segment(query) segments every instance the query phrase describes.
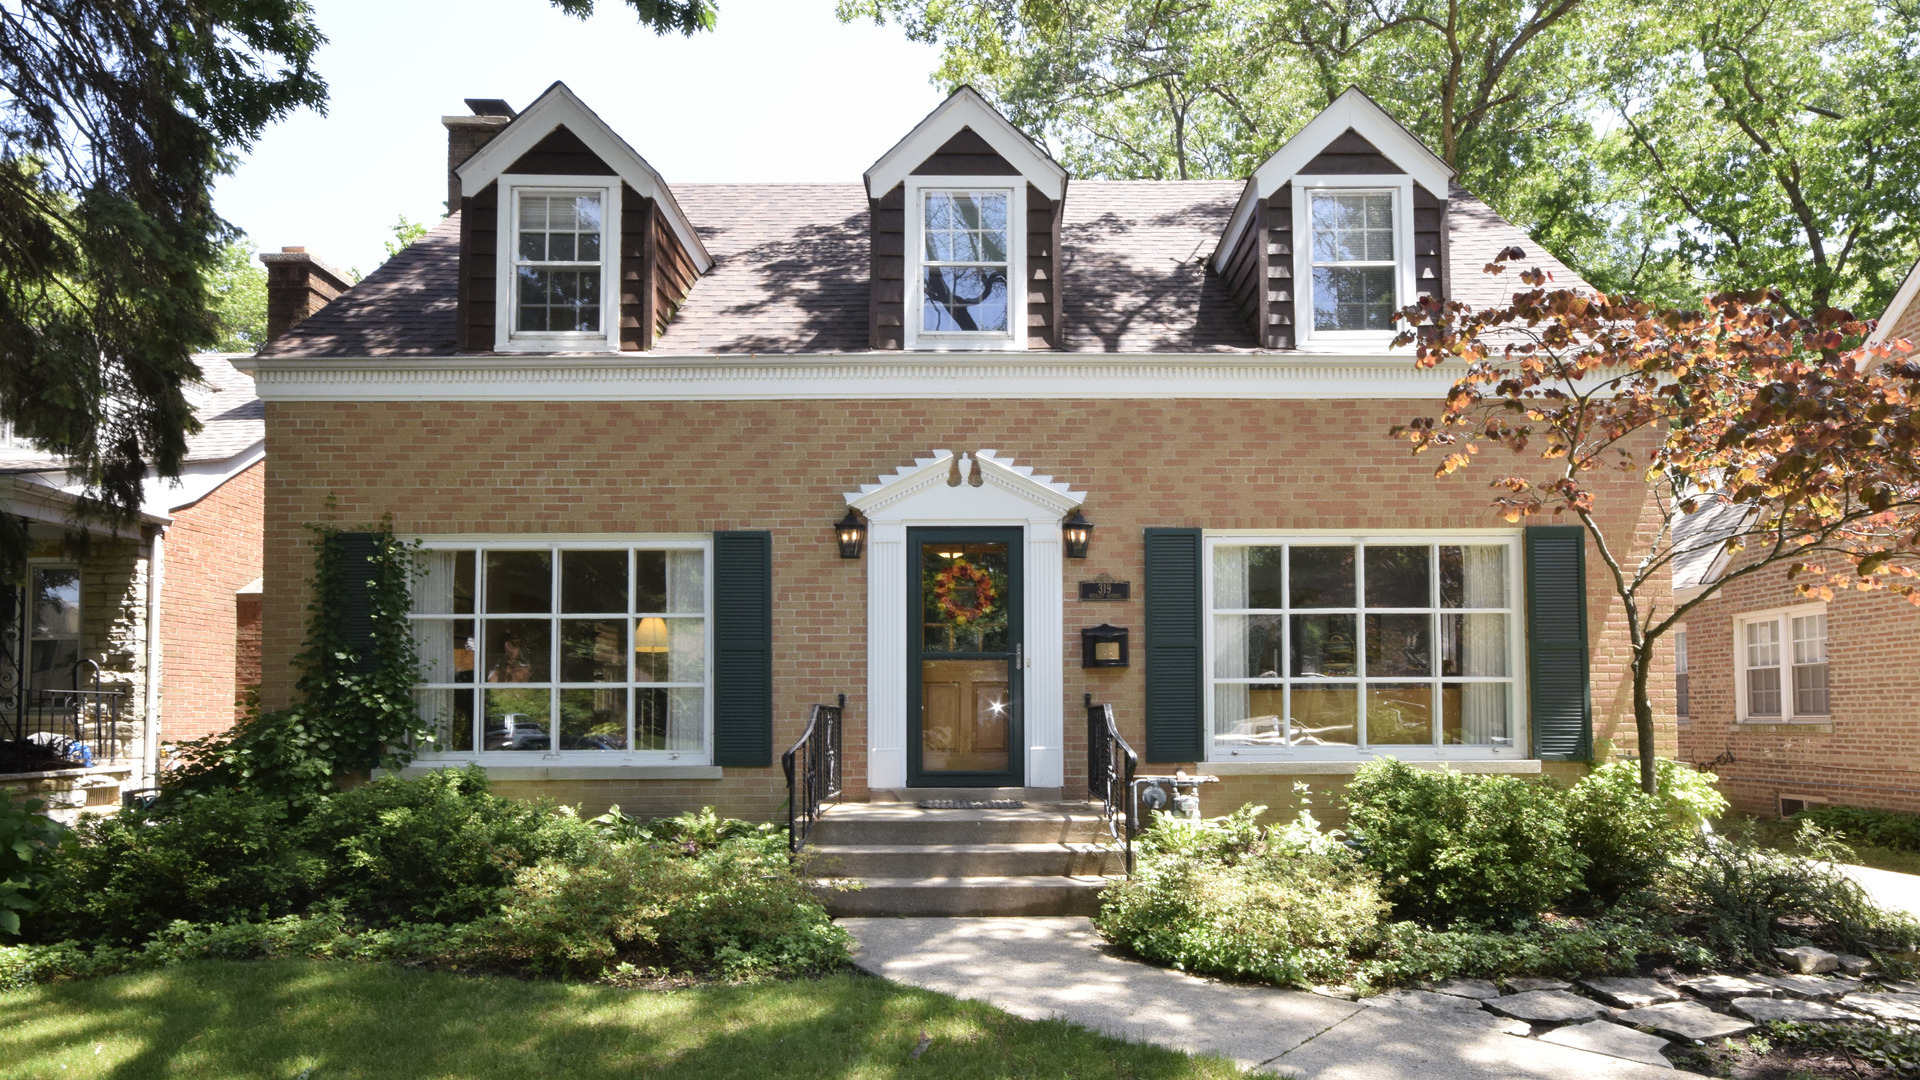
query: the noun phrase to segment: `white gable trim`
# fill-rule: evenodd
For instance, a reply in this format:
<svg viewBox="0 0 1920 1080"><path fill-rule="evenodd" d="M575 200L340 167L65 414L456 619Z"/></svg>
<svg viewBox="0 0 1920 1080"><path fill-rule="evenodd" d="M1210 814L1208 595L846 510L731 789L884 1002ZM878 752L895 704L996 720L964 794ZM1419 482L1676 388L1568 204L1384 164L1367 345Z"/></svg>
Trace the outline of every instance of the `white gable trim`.
<svg viewBox="0 0 1920 1080"><path fill-rule="evenodd" d="M1892 328L1916 300L1916 296L1920 293L1920 262L1916 262L1878 321L1875 329L1864 342L1869 346L1882 344L1889 338Z"/></svg>
<svg viewBox="0 0 1920 1080"><path fill-rule="evenodd" d="M963 85L872 165L864 175L869 198L879 198L888 192L962 129L970 127L1027 180L1056 202L1064 196L1068 174L1045 151L1004 117L971 88Z"/></svg>
<svg viewBox="0 0 1920 1080"><path fill-rule="evenodd" d="M1259 201L1271 197L1336 139L1352 128L1432 195L1445 199L1454 170L1357 87L1350 87L1254 171L1214 255L1215 270L1224 274L1227 260Z"/></svg>
<svg viewBox="0 0 1920 1080"><path fill-rule="evenodd" d="M1065 657L1064 570L1061 519L1084 501L1085 495L984 449L963 455L942 448L847 496L848 503L868 517L868 783L872 788L903 788L907 779L909 712L907 667L909 528L928 526L1018 527L1023 531L1024 579L1024 784L1036 787L1059 787L1064 781L1064 677ZM965 480L976 467L981 481L977 488ZM950 486L949 477L958 466L963 482Z"/></svg>
<svg viewBox="0 0 1920 1080"><path fill-rule="evenodd" d="M464 191L478 191L496 180L516 161L563 124L640 194L656 201L673 232L702 274L711 268L713 260L660 174L563 83L556 82L469 160L456 169Z"/></svg>

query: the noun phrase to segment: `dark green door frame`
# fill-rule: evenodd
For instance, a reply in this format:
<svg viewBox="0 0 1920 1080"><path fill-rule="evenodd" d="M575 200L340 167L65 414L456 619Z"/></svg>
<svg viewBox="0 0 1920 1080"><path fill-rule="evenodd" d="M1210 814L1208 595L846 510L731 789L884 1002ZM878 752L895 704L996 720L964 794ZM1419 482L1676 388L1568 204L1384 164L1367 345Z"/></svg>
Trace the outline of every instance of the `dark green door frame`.
<svg viewBox="0 0 1920 1080"><path fill-rule="evenodd" d="M907 781L909 787L1024 787L1024 697L1023 674L1024 620L1024 530L1020 528L923 527L907 529L907 625L910 639L907 651L908 679ZM955 660L1004 660L1007 666L1009 703L1008 768L998 771L922 771L922 660L930 656ZM1002 652L924 654L925 640L922 591L922 544L942 541L956 543L1005 543L1008 554L1008 651Z"/></svg>

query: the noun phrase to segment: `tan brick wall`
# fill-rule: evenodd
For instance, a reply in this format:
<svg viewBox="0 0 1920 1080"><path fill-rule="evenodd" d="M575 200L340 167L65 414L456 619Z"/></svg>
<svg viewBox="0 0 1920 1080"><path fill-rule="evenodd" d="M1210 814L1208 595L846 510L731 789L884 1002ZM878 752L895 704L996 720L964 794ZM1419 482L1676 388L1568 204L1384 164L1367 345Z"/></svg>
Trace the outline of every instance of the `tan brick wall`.
<svg viewBox="0 0 1920 1080"><path fill-rule="evenodd" d="M737 528L772 529L775 561L775 745L781 750L797 735L809 703L848 695L847 774L856 796L865 792L865 561L839 559L831 526L845 510L844 494L934 448L989 449L1089 493L1085 511L1096 523L1090 559L1067 562L1065 722L1068 785L1084 785L1084 692L1114 704L1127 738L1143 744L1143 602L1080 602L1074 583L1103 572L1140 585L1144 578L1141 530L1153 525L1220 529L1491 529L1508 527L1489 509L1491 467L1435 481L1431 464L1386 438L1388 426L1434 410L1433 404L1401 401L881 401L685 403L270 403L263 649L265 701L284 704L291 692L311 566L310 523L362 524L391 513L396 531L419 534L704 532ZM632 800L719 802L733 812L772 817L786 798L778 768L729 771L725 782L549 784L543 790L594 806ZM1601 565L1589 558L1597 737L1621 745L1625 634ZM1105 621L1132 628L1132 668L1088 671L1078 667L1078 629ZM1636 481L1605 477L1601 497L1619 543L1630 543L1642 496ZM1671 676L1657 686L1663 750L1672 753Z"/></svg>
<svg viewBox="0 0 1920 1080"><path fill-rule="evenodd" d="M1839 592L1827 605L1831 724L1798 727L1742 724L1736 720L1734 619L1740 614L1816 602L1795 592L1783 566L1732 582L1687 615L1691 720L1680 733L1682 758L1702 765L1712 762L1724 792L1739 810L1767 815L1777 812L1779 794L1824 796L1836 803L1920 812L1920 608L1890 593Z"/></svg>
<svg viewBox="0 0 1920 1080"><path fill-rule="evenodd" d="M174 512L174 521L167 533L161 626L161 732L166 742L195 738L228 728L236 717L236 702L246 687L239 684L238 641L239 628L237 590L261 575L265 464L255 463L191 506Z"/></svg>

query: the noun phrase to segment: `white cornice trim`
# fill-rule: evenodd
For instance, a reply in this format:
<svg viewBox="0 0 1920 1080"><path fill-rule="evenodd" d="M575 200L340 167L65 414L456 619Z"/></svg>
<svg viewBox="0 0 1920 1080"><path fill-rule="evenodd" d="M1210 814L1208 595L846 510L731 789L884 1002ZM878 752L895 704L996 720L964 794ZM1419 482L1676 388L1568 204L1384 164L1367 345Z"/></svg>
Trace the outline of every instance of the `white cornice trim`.
<svg viewBox="0 0 1920 1080"><path fill-rule="evenodd" d="M869 198L880 198L904 181L907 176L963 128L971 128L1027 180L1056 202L1064 196L1068 173L1033 140L1017 128L969 86L961 86L870 167L864 175Z"/></svg>
<svg viewBox="0 0 1920 1080"><path fill-rule="evenodd" d="M498 179L514 162L563 124L642 196L655 199L675 235L703 275L711 268L713 260L661 175L562 82L556 82L468 160L455 169L464 191L475 192Z"/></svg>
<svg viewBox="0 0 1920 1080"><path fill-rule="evenodd" d="M1399 399L1442 400L1455 377L1454 366L1418 369L1410 355L1309 353L1207 354L981 354L866 352L786 356L613 354L553 357L357 358L248 358L235 364L254 378L258 396L267 401L488 401L966 399Z"/></svg>
<svg viewBox="0 0 1920 1080"><path fill-rule="evenodd" d="M1920 261L1917 261L1903 281L1896 294L1877 322L1875 329L1867 338L1865 344L1870 346L1881 344L1887 340L1893 327L1915 301L1916 294L1920 294Z"/></svg>

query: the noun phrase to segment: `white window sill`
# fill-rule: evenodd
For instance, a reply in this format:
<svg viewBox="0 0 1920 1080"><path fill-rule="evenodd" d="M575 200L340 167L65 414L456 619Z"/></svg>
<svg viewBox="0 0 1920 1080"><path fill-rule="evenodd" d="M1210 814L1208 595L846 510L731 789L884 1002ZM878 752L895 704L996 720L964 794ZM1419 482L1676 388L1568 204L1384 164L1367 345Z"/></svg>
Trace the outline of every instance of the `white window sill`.
<svg viewBox="0 0 1920 1080"><path fill-rule="evenodd" d="M722 767L709 765L611 765L587 763L542 765L496 765L468 760L417 760L398 771L402 778L417 778L444 769L478 764L485 769L490 780L502 781L584 780L720 780L724 775Z"/></svg>
<svg viewBox="0 0 1920 1080"><path fill-rule="evenodd" d="M1294 775L1354 775L1366 761L1357 759L1323 759L1319 760L1256 761L1240 760L1202 762L1199 766L1200 771L1224 776ZM1436 759L1415 760L1401 759L1407 765L1420 769L1438 770L1449 769L1460 772L1482 774L1539 774L1543 769L1539 759Z"/></svg>
<svg viewBox="0 0 1920 1080"><path fill-rule="evenodd" d="M1757 732L1831 732L1833 728L1832 717L1794 717L1792 718L1741 718L1736 723L1736 729Z"/></svg>

